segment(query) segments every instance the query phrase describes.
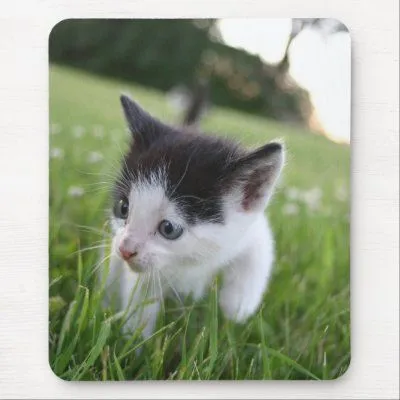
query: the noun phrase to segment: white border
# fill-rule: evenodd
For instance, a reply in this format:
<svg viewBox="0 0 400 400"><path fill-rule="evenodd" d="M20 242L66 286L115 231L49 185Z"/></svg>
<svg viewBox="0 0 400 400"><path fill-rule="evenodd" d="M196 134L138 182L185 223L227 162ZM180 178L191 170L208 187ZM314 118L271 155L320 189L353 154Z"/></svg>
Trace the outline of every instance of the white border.
<svg viewBox="0 0 400 400"><path fill-rule="evenodd" d="M0 18L0 263L0 398L203 398L212 396L218 398L399 398L399 244L398 225L399 217L399 4L397 0L364 1L350 0L281 0L274 2L260 0L164 1L100 0L96 2L87 0L17 1L3 3ZM66 383L55 377L49 369L47 361L47 273L48 125L48 71L47 38L52 26L60 20L72 17L157 17L332 17L342 20L351 30L353 59L352 170L353 175L352 224L352 363L347 374L335 382L208 382L200 383L128 382L116 384Z"/></svg>

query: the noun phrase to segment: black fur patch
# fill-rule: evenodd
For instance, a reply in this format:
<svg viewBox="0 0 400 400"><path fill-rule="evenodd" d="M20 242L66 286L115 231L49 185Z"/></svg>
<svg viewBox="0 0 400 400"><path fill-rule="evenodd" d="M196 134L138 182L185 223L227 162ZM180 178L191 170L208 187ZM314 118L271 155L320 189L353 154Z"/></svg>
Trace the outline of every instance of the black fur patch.
<svg viewBox="0 0 400 400"><path fill-rule="evenodd" d="M150 179L152 172L165 168L167 179L166 193L170 200L175 202L190 225L200 221L212 221L218 223L223 223L224 219L222 207L222 197L228 191L232 181L228 176L232 161L237 159L242 153L236 145L210 136L181 132L168 133L160 136L146 151L139 151L133 143L123 163L121 176L126 178L134 184L138 176L145 179ZM123 195L127 196L129 191L122 178L117 183L117 197Z"/></svg>

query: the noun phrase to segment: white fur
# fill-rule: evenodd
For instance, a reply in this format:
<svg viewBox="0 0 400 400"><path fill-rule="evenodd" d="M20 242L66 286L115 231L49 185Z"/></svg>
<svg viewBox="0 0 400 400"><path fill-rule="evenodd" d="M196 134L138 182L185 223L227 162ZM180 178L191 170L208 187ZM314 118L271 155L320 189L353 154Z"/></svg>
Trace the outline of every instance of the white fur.
<svg viewBox="0 0 400 400"><path fill-rule="evenodd" d="M119 292L122 308L131 312L135 307L142 310L131 315L126 324L127 331L134 331L143 325L143 336L148 337L153 331L160 305L166 296L184 296L191 295L195 300L201 298L206 292L216 274L223 272L223 283L219 298L220 305L226 317L238 322L243 322L256 312L261 302L269 279L274 258L274 248L273 239L268 222L264 214L264 208L270 195L270 190L263 206L247 212L241 206L241 195L240 190L224 199L225 224L213 223L200 223L189 227L172 202L166 197L164 189L166 183L163 174L159 172L150 182L141 181L132 188L129 199L130 208L127 223L114 218L112 222L114 233L111 259L107 284L107 292L110 296L113 280L115 289ZM164 218L184 226L184 233L176 240L166 240L157 231L158 225ZM136 251L137 255L129 265L120 258L118 248L121 243L132 252ZM147 302L143 307L138 307L143 300Z"/></svg>

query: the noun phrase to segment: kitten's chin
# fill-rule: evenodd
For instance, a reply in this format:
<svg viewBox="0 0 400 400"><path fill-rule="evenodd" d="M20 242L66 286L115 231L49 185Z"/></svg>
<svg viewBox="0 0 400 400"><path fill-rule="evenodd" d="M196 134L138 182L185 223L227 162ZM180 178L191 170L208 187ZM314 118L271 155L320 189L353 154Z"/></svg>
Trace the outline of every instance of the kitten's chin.
<svg viewBox="0 0 400 400"><path fill-rule="evenodd" d="M149 271L149 267L146 267L142 265L135 263L131 263L125 262L125 263L133 272L141 274L141 273L145 273L145 272Z"/></svg>

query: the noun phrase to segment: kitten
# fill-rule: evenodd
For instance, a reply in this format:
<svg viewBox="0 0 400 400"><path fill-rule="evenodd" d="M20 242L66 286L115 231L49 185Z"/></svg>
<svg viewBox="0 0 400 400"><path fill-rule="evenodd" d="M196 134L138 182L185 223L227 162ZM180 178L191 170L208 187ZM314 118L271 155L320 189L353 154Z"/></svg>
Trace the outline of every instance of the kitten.
<svg viewBox="0 0 400 400"><path fill-rule="evenodd" d="M121 172L113 191L114 203L111 220L113 234L111 259L107 273L106 293L111 296L113 289L119 293L122 309L131 314L124 327L129 333L139 328L144 338L152 334L159 309L165 296L191 296L195 300L200 299L206 292L216 274L222 273L223 283L219 296L219 304L226 318L242 323L257 311L268 283L274 259L274 246L273 237L264 212L284 163L284 150L280 143L269 143L253 151L245 150L235 142L170 126L151 116L127 96L121 95L121 103L133 140L122 163Z"/></svg>

